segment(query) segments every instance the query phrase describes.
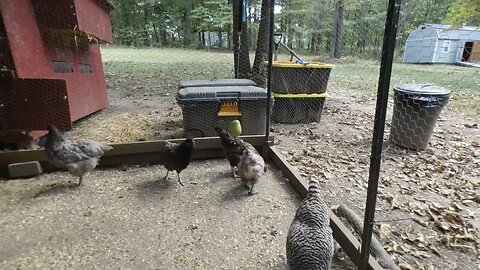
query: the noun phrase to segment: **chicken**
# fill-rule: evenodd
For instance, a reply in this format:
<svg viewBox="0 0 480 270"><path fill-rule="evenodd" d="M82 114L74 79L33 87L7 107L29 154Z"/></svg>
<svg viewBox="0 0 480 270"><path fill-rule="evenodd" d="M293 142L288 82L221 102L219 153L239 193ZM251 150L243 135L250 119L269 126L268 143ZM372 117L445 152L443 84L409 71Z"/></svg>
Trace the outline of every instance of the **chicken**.
<svg viewBox="0 0 480 270"><path fill-rule="evenodd" d="M240 138L232 136L226 131L220 127L216 127L215 130L220 137L226 159L229 161L232 173L234 178L238 178L236 171L237 166L242 156L243 151L247 148L254 149L252 145L244 141Z"/></svg>
<svg viewBox="0 0 480 270"><path fill-rule="evenodd" d="M325 270L330 269L334 251L334 241L326 204L323 201L320 197L319 183L316 179L310 178L309 193L297 211L288 232L286 244L286 252L289 269L294 270Z"/></svg>
<svg viewBox="0 0 480 270"><path fill-rule="evenodd" d="M170 171L176 171L178 176L178 181L182 186L184 185L181 181L180 176L180 172L186 168L190 164L193 151L195 147L195 144L192 138L188 138L180 144L165 141L160 152L160 163L167 169L167 173L163 179L167 178Z"/></svg>
<svg viewBox="0 0 480 270"><path fill-rule="evenodd" d="M69 173L75 176L79 177L78 185L79 187L82 183L83 176L88 172L92 171L97 166L100 159L106 151L113 149L112 147L98 142L86 140L77 140L71 139L66 136L61 134L55 126L51 125L48 128L48 134L45 143L45 150L48 160L55 165L62 168L68 169Z"/></svg>
<svg viewBox="0 0 480 270"><path fill-rule="evenodd" d="M243 183L249 190L248 194L253 195L253 189L255 185L263 174L268 170L268 165L265 164L264 159L260 156L256 150L248 147L243 151L240 161L238 165L238 169L240 178Z"/></svg>

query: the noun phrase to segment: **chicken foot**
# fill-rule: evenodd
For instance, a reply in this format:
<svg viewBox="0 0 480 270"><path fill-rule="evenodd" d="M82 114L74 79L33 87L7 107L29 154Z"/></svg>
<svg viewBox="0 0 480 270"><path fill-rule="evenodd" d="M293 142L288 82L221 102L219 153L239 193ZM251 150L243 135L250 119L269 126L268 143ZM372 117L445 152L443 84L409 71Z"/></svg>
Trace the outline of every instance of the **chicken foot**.
<svg viewBox="0 0 480 270"><path fill-rule="evenodd" d="M79 177L79 181L78 182L77 187L81 185L82 184L83 176L83 175Z"/></svg>

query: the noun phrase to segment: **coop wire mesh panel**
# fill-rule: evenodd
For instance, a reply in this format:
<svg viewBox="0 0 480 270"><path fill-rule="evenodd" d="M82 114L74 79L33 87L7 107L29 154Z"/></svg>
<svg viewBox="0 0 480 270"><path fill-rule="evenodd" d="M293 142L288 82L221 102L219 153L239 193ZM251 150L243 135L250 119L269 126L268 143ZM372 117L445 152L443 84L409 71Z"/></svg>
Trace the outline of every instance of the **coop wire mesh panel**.
<svg viewBox="0 0 480 270"><path fill-rule="evenodd" d="M35 139L44 134L49 124L57 126L63 130L70 130L73 122L92 113L105 108L108 104L106 86L100 53L100 44L113 41L109 14L113 8L108 1L85 1L71 0L69 1L2 1L0 12L1 16L0 27L0 141L18 141Z"/></svg>

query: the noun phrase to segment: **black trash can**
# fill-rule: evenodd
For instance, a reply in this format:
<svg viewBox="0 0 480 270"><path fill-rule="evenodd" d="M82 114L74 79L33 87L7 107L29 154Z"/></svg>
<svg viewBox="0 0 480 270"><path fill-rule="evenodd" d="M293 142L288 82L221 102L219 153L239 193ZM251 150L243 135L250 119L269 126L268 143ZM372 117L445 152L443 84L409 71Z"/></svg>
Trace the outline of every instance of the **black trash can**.
<svg viewBox="0 0 480 270"><path fill-rule="evenodd" d="M409 149L420 150L426 149L433 132L437 120L444 106L448 103L450 96L450 91L444 88L428 84L407 84L394 87L394 108L390 132L390 141L398 146Z"/></svg>

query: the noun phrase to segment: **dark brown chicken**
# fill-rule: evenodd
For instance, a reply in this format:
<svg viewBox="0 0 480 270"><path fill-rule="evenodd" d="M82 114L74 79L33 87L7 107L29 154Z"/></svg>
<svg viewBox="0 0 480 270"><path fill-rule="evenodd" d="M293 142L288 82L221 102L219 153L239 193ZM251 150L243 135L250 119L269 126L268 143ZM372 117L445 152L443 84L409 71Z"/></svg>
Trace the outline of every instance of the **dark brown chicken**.
<svg viewBox="0 0 480 270"><path fill-rule="evenodd" d="M216 127L215 130L219 136L224 150L225 158L229 161L232 172L233 177L235 178L239 177L237 175L236 169L239 163L243 153L246 148L248 148L256 151L254 147L250 143L244 142L241 138L232 136L225 130L219 127Z"/></svg>
<svg viewBox="0 0 480 270"><path fill-rule="evenodd" d="M178 176L178 181L182 186L184 185L181 181L180 176L180 172L186 168L190 164L193 151L195 147L195 144L192 138L187 138L183 143L179 144L165 141L160 152L160 163L167 169L167 173L163 179L167 178L170 171L176 171Z"/></svg>

